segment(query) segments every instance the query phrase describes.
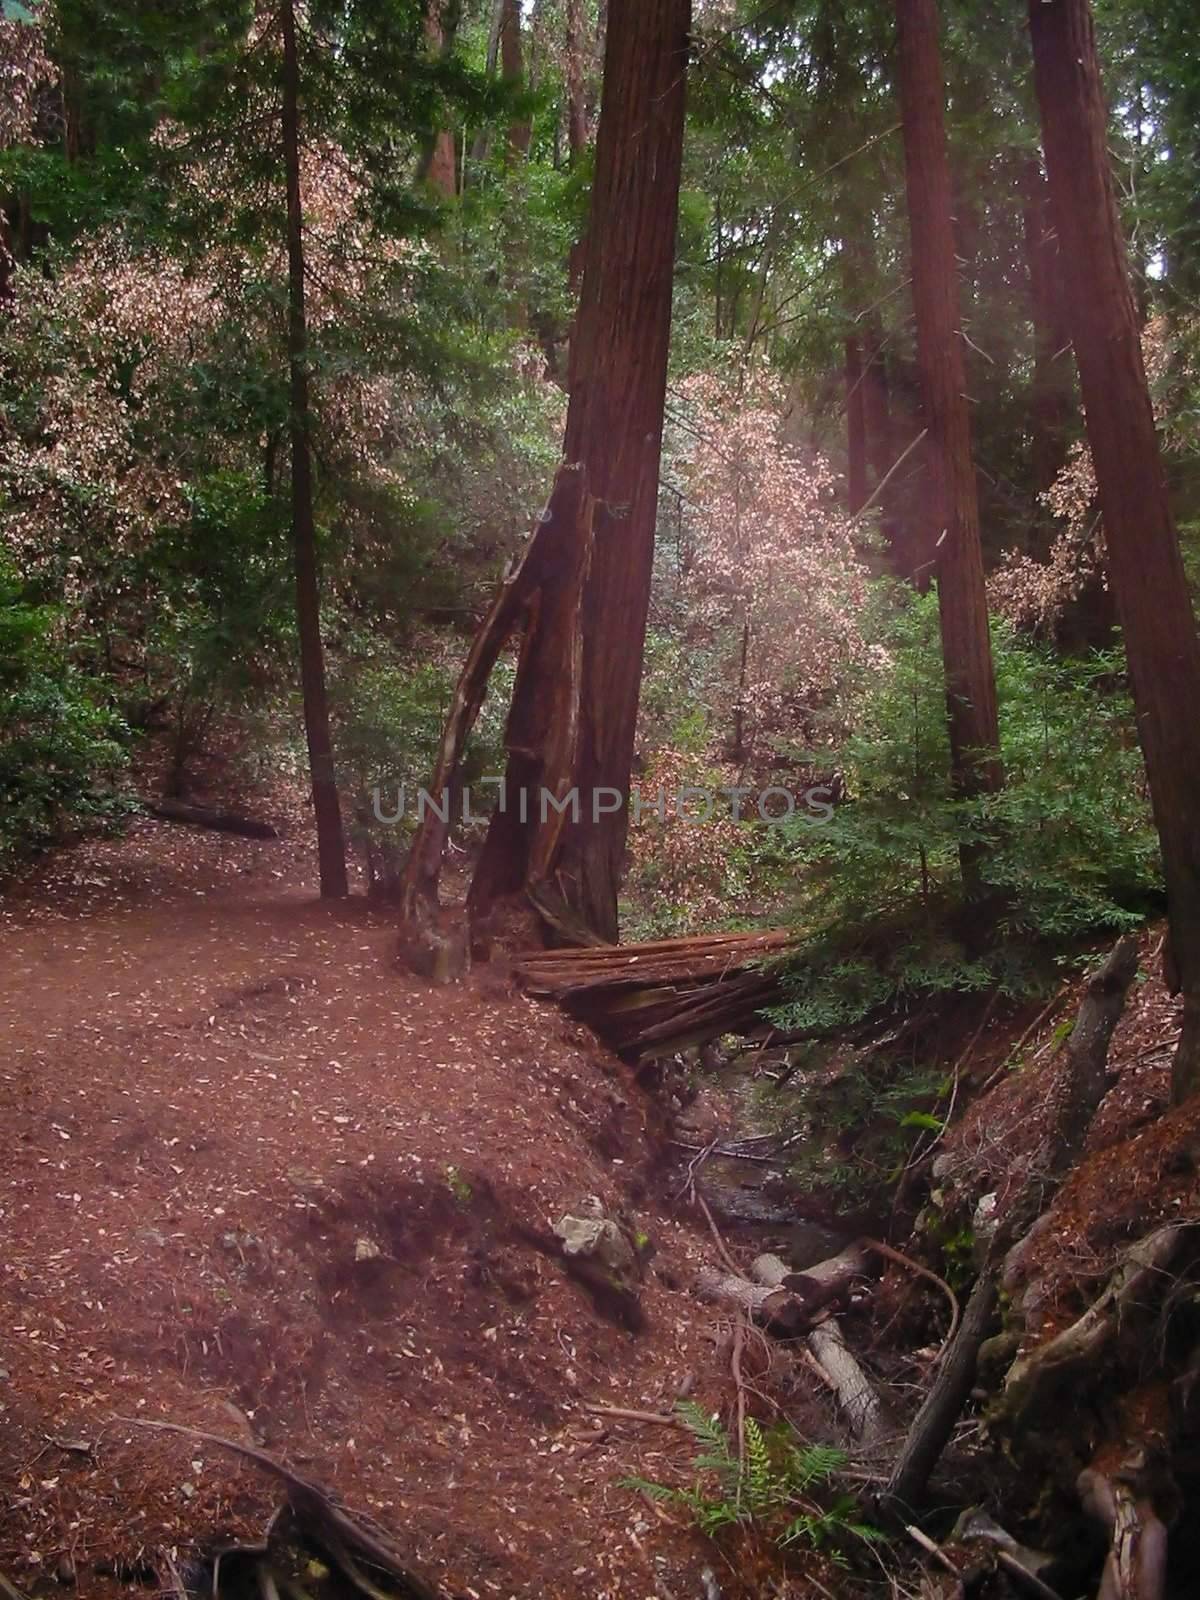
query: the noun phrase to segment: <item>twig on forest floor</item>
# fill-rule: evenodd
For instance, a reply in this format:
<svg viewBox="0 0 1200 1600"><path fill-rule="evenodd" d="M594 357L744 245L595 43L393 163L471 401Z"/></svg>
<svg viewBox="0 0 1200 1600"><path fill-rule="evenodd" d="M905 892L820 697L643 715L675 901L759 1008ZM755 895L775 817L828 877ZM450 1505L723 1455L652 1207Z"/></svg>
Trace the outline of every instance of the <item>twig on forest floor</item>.
<svg viewBox="0 0 1200 1600"><path fill-rule="evenodd" d="M721 1260L735 1277L745 1279L746 1275L734 1261L727 1248L707 1203L697 1191L693 1190L694 1201L704 1216L714 1239Z"/></svg>
<svg viewBox="0 0 1200 1600"><path fill-rule="evenodd" d="M1025 1566L1010 1552L999 1548L996 1552L997 1565L1010 1575L1017 1584L1023 1586L1042 1600L1063 1600L1059 1592L1049 1585L1035 1573Z"/></svg>
<svg viewBox="0 0 1200 1600"><path fill-rule="evenodd" d="M978 1098L989 1092L1003 1077L1009 1070L1030 1038L1036 1033L1066 997L1071 987L1069 983L1060 988L1024 1031L1003 1060L985 1081L978 1092Z"/></svg>
<svg viewBox="0 0 1200 1600"><path fill-rule="evenodd" d="M615 1419L682 1427L681 1419L674 1414L662 1413L610 1406L606 1404L583 1402L581 1408L590 1414L610 1417Z"/></svg>
<svg viewBox="0 0 1200 1600"><path fill-rule="evenodd" d="M943 1353L956 1335L961 1318L960 1307L957 1297L948 1282L936 1273L890 1245L865 1235L861 1241L866 1247L931 1282L943 1292L951 1308L951 1324L936 1358L940 1360Z"/></svg>
<svg viewBox="0 0 1200 1600"><path fill-rule="evenodd" d="M937 1543L914 1524L904 1524L905 1532L919 1547L956 1580L958 1596L965 1593L962 1576L959 1570Z"/></svg>
<svg viewBox="0 0 1200 1600"><path fill-rule="evenodd" d="M0 1595L5 1600L25 1600L25 1596L9 1580L1 1570L0 1573Z"/></svg>
<svg viewBox="0 0 1200 1600"><path fill-rule="evenodd" d="M745 1426L746 1410L745 1385L741 1368L741 1363L745 1342L746 1318L744 1313L739 1313L735 1323L730 1365L731 1375L735 1386L736 1428L739 1461L745 1461Z"/></svg>

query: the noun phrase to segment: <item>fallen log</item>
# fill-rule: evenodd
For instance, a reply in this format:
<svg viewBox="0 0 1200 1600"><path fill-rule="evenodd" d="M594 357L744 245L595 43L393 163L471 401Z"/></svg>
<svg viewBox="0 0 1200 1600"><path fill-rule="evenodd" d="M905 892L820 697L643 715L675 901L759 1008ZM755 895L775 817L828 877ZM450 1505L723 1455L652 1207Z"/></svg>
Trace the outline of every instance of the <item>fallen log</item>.
<svg viewBox="0 0 1200 1600"><path fill-rule="evenodd" d="M147 812L160 820L200 827L247 837L274 840L279 838L278 831L269 823L239 814L165 798L161 799L143 799L139 802Z"/></svg>
<svg viewBox="0 0 1200 1600"><path fill-rule="evenodd" d="M764 965L795 944L794 935L785 929L758 932L694 936L629 945L602 945L522 954L514 964L514 977L527 994L556 1001L572 1016L592 1027L615 1051L639 1060L664 1056L730 1032L744 1031L758 1024L762 1010L781 998L776 974Z"/></svg>
<svg viewBox="0 0 1200 1600"><path fill-rule="evenodd" d="M776 1284L800 1300L800 1314L807 1329L807 1348L827 1378L853 1437L867 1450L879 1446L893 1431L892 1424L876 1391L846 1343L837 1319L828 1317L814 1327L811 1320L815 1311L846 1291L855 1280L867 1275L867 1257L862 1242L856 1242L835 1256L808 1269L803 1273L791 1273L781 1258L772 1254L761 1255L752 1263L751 1274L764 1289Z"/></svg>
<svg viewBox="0 0 1200 1600"><path fill-rule="evenodd" d="M781 1287L754 1283L743 1277L706 1268L697 1278L696 1289L701 1299L736 1308L746 1313L755 1324L783 1337L796 1337L810 1325L811 1318L802 1301Z"/></svg>
<svg viewBox="0 0 1200 1600"><path fill-rule="evenodd" d="M893 1435L894 1430L878 1394L846 1343L837 1318L829 1318L811 1330L807 1337L808 1349L829 1377L840 1409L854 1438L868 1451L877 1448Z"/></svg>

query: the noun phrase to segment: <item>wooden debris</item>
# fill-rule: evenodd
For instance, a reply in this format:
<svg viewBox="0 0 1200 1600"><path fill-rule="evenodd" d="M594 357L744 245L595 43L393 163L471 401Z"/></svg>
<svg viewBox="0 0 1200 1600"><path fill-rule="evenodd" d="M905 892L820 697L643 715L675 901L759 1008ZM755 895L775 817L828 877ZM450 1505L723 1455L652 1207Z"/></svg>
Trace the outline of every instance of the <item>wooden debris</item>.
<svg viewBox="0 0 1200 1600"><path fill-rule="evenodd" d="M1084 1509L1107 1530L1111 1542L1096 1600L1160 1600L1165 1591L1168 1538L1167 1530L1142 1484L1142 1452L1138 1449L1123 1469L1111 1478L1089 1467L1079 1475L1077 1486Z"/></svg>
<svg viewBox="0 0 1200 1600"><path fill-rule="evenodd" d="M754 1026L762 1009L780 1000L779 980L768 964L795 944L795 936L787 929L674 938L627 945L602 945L537 952L519 957L513 971L526 993L558 1002L573 1016L591 1026L614 1050L639 1060L656 1057Z"/></svg>
<svg viewBox="0 0 1200 1600"><path fill-rule="evenodd" d="M117 1416L114 1421L157 1431L176 1433L230 1451L275 1476L286 1485L291 1510L305 1534L320 1545L356 1588L371 1595L374 1585L368 1587L356 1563L362 1559L391 1578L406 1600L443 1600L443 1593L410 1568L384 1530L339 1505L329 1492L292 1471L276 1457L256 1447L199 1429L172 1422Z"/></svg>

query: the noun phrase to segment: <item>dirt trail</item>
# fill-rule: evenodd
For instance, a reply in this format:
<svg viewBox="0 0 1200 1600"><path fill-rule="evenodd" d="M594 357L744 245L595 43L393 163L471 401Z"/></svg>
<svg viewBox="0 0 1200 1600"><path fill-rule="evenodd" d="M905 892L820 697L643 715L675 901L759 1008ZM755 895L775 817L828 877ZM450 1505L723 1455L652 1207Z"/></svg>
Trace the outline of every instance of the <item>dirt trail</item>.
<svg viewBox="0 0 1200 1600"><path fill-rule="evenodd" d="M143 822L123 841L68 851L0 913L0 1123L5 1141L0 1226L0 1569L33 1592L71 1566L84 1593L97 1589L96 1563L128 1562L263 1528L275 1487L236 1459L114 1422L113 1415L164 1417L263 1443L389 1525L419 1560L465 1595L645 1596L663 1582L698 1592L697 1570L710 1555L615 1484L624 1471L656 1475L688 1456L685 1442L665 1427L599 1433L582 1401L660 1408L685 1381L720 1384L705 1320L687 1291L701 1243L658 1209L657 1153L643 1102L620 1065L556 1012L513 994L495 972L437 991L400 971L390 922L356 903L328 909L289 863L291 849ZM548 1229L593 1194L658 1247L642 1291L646 1330L626 1332L554 1260Z"/></svg>

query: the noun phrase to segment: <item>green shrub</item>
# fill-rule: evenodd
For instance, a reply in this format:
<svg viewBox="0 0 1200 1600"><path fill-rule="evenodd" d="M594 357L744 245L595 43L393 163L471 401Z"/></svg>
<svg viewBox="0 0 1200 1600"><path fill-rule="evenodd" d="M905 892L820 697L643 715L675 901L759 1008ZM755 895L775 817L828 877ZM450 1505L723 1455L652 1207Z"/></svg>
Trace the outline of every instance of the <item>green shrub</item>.
<svg viewBox="0 0 1200 1600"><path fill-rule="evenodd" d="M101 700L92 682L74 669L54 635L59 613L53 605L35 603L11 565L0 554L0 874L36 850L63 838L76 827L111 823L129 811L129 802L113 792L109 781L124 763L123 724Z"/></svg>
<svg viewBox="0 0 1200 1600"><path fill-rule="evenodd" d="M1137 926L1159 889L1158 854L1120 651L1061 660L996 619L992 628L1006 782L1002 792L967 803L951 794L947 727L935 596L890 599L876 635L886 640L891 664L860 687L853 734L839 754L848 797L826 824L796 819L787 830L799 887L792 918L806 941L787 978L787 1001L771 1015L781 1028L833 1032L913 995L997 987L1014 993L1026 986L1043 953L1097 931ZM981 902L965 906L959 877L959 851L964 842L984 846Z"/></svg>
<svg viewBox="0 0 1200 1600"><path fill-rule="evenodd" d="M349 802L350 836L366 856L373 892L385 895L393 893L418 816L417 792L429 785L457 675L450 666L434 660L404 667L392 658L352 651L342 664L333 690L339 782ZM470 789L472 818L484 815L486 799L497 791L480 789L479 778L504 774L503 721L510 695L513 665L505 660L494 670L491 688L462 761L461 777ZM461 800L452 800L451 819L462 819Z"/></svg>

